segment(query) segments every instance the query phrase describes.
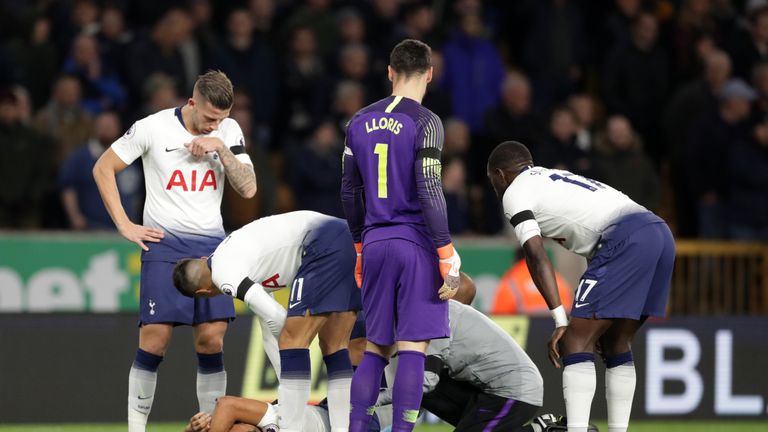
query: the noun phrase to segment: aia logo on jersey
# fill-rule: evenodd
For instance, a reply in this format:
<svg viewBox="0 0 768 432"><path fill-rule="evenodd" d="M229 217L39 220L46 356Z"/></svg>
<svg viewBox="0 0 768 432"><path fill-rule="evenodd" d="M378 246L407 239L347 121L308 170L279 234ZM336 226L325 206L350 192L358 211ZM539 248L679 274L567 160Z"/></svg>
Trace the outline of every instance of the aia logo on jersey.
<svg viewBox="0 0 768 432"><path fill-rule="evenodd" d="M280 276L279 273L275 274L269 278L261 282L261 285L267 288L271 288L275 289L285 287L280 285L279 286L278 280Z"/></svg>
<svg viewBox="0 0 768 432"><path fill-rule="evenodd" d="M193 170L186 177L181 170L174 170L166 187L166 190L170 190L173 188L180 188L184 191L202 191L207 187L217 190L217 183L215 174L213 170L209 169L203 174L199 183L198 182L198 170Z"/></svg>

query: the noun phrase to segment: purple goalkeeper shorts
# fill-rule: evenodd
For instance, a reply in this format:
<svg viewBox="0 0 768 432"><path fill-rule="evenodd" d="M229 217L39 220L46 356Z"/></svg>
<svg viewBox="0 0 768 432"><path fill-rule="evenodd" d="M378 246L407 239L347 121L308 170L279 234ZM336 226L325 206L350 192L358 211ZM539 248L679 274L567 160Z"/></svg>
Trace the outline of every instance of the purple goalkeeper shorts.
<svg viewBox="0 0 768 432"><path fill-rule="evenodd" d="M435 251L431 251L405 239L394 238L364 244L363 255L363 276L362 297L365 314L367 339L376 344L383 346L391 345L398 341L426 341L449 336L448 303L439 299L438 291L443 282L439 270L439 262Z"/></svg>

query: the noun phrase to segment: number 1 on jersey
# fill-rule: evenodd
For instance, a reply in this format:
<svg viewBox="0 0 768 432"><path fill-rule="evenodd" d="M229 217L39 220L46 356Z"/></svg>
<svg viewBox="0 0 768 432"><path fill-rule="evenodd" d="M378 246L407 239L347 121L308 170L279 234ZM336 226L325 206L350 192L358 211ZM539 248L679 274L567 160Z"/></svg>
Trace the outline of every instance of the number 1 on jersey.
<svg viewBox="0 0 768 432"><path fill-rule="evenodd" d="M387 181L387 170L388 148L388 144L382 143L377 143L373 152L378 156L378 198L388 198Z"/></svg>

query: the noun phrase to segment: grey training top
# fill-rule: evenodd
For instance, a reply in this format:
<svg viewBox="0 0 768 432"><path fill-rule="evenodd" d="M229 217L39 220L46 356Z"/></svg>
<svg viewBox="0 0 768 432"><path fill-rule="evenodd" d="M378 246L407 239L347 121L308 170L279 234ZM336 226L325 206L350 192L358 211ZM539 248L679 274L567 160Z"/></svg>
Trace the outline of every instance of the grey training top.
<svg viewBox="0 0 768 432"><path fill-rule="evenodd" d="M428 366L425 375L425 392L433 391L439 381L439 363L446 367L450 376L457 381L467 382L485 393L520 401L537 406L543 406L543 380L537 367L530 358L511 336L482 313L469 306L449 300L450 338L432 340L426 352Z"/></svg>

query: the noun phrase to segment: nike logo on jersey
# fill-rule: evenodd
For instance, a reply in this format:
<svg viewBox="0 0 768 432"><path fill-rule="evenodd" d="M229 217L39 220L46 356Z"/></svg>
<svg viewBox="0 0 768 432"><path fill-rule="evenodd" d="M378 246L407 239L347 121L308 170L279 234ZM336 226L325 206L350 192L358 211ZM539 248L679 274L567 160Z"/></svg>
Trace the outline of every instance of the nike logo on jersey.
<svg viewBox="0 0 768 432"><path fill-rule="evenodd" d="M144 400L149 399L153 396L145 396L147 397L138 396L139 401L140 400Z"/></svg>
<svg viewBox="0 0 768 432"><path fill-rule="evenodd" d="M183 147L170 148L166 147L165 150L167 152L172 152L180 149Z"/></svg>
<svg viewBox="0 0 768 432"><path fill-rule="evenodd" d="M294 307L295 306L301 303L301 301L297 301L299 302L289 303L289 309Z"/></svg>
<svg viewBox="0 0 768 432"><path fill-rule="evenodd" d="M591 303L577 303L573 306L575 306L575 308L579 308L583 306L589 305Z"/></svg>

